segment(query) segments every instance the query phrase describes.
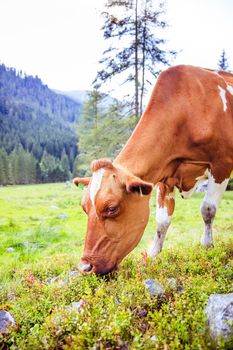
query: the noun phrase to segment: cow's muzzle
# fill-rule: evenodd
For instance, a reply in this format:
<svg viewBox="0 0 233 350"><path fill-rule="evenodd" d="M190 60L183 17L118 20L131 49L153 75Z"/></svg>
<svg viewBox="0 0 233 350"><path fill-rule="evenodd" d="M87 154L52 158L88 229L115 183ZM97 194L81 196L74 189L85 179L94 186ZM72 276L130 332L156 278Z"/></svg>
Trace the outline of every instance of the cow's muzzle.
<svg viewBox="0 0 233 350"><path fill-rule="evenodd" d="M115 272L117 269L118 271L118 264L112 265L110 266L106 265L94 264L94 265L87 262L80 261L78 265L78 268L81 273L86 274L94 273L100 275L104 275Z"/></svg>
<svg viewBox="0 0 233 350"><path fill-rule="evenodd" d="M92 265L88 263L84 263L80 262L78 265L78 267L80 271L80 272L85 273L87 273L91 271L93 267Z"/></svg>

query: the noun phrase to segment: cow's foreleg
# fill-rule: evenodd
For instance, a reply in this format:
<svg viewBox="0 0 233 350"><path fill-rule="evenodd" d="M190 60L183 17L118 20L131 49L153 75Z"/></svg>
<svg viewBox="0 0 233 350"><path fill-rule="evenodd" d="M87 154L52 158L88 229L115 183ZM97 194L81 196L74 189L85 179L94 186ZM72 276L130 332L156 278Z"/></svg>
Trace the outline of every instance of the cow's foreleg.
<svg viewBox="0 0 233 350"><path fill-rule="evenodd" d="M166 233L171 222L171 218L174 211L175 203L174 197L175 193L175 190L160 182L157 186L157 192L156 215L156 221L157 227L155 237L152 245L148 253L151 257L155 256L161 252Z"/></svg>
<svg viewBox="0 0 233 350"><path fill-rule="evenodd" d="M212 173L208 173L208 182L206 194L202 203L201 208L201 212L205 225L204 230L201 241L202 245L206 247L209 247L213 245L212 225L215 215L217 209L221 199L227 186L229 179L224 180L220 183L216 183L214 177L210 174Z"/></svg>

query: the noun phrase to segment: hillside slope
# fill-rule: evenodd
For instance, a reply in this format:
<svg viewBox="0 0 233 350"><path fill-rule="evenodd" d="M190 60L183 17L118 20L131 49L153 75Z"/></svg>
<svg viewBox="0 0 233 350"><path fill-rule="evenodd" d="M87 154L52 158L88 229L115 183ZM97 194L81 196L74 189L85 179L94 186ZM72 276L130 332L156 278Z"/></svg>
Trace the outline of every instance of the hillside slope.
<svg viewBox="0 0 233 350"><path fill-rule="evenodd" d="M17 72L12 68L7 68L3 63L0 67L0 145L9 154L15 147L22 146L24 150L31 151L35 158L39 160L45 150L50 154L58 158L61 158L62 151L65 150L70 160L72 161L76 152L76 137L73 127L73 123L78 120L81 109L81 105L67 97L55 93L42 83L38 77L27 76Z"/></svg>
<svg viewBox="0 0 233 350"><path fill-rule="evenodd" d="M73 169L73 164L77 154L77 138L75 130L75 126L81 112L81 103L61 94L56 93L43 84L41 80L37 77L29 76L17 71L13 68L9 68L2 64L0 66L0 180L0 184L56 181L67 179L68 175ZM25 171L26 167L29 174L17 175Z"/></svg>

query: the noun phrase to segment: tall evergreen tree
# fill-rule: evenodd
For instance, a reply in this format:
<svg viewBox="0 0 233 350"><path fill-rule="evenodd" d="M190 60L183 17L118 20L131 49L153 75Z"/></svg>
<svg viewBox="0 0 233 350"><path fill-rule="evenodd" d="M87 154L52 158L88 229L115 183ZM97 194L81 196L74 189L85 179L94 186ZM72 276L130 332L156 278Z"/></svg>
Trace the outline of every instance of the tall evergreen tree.
<svg viewBox="0 0 233 350"><path fill-rule="evenodd" d="M98 144L97 140L95 140L96 134L101 122L104 117L103 98L104 100L105 95L100 93L96 88L95 90L89 93L88 101L84 104L83 108L83 112L80 117L80 121L78 125L77 131L78 139L78 148L79 152L78 165L79 174L83 176L88 168L87 166L91 159L98 158L98 155L101 151Z"/></svg>
<svg viewBox="0 0 233 350"><path fill-rule="evenodd" d="M26 178L26 160L24 148L20 147L19 148L17 151L17 156L15 166L15 179L16 184L23 184L27 183Z"/></svg>
<svg viewBox="0 0 233 350"><path fill-rule="evenodd" d="M6 152L4 150L0 149L0 185L6 185L8 182L8 171L7 156Z"/></svg>
<svg viewBox="0 0 233 350"><path fill-rule="evenodd" d="M18 156L16 148L11 152L11 154L9 156L9 161L11 165L10 164L11 172L11 179L13 181L9 183L14 184L16 184L18 179L17 166L17 160Z"/></svg>
<svg viewBox="0 0 233 350"><path fill-rule="evenodd" d="M220 70L227 71L229 70L229 66L228 61L227 59L225 50L223 49L222 53L221 54L220 58L218 62L218 69Z"/></svg>
<svg viewBox="0 0 233 350"><path fill-rule="evenodd" d="M63 171L64 180L66 180L70 179L71 175L70 171L69 162L67 155L64 149L63 148L61 159L61 167Z"/></svg>
<svg viewBox="0 0 233 350"><path fill-rule="evenodd" d="M133 129L133 118L126 118L123 113L122 105L117 101L107 107L103 108L105 95L98 93L98 99L96 99L97 95L97 91L95 91L90 95L89 99L84 106L83 113L80 118L80 122L78 126L78 134L79 140L78 144L79 154L75 161L75 166L73 172L74 175L82 176L87 174L87 169L89 169L90 162L94 159L105 157L114 158L128 138Z"/></svg>
<svg viewBox="0 0 233 350"><path fill-rule="evenodd" d="M177 52L162 49L165 40L158 35L154 34L159 32L167 26L166 22L161 18L164 12L164 3L150 0L108 0L106 4L106 11L104 12L105 20L104 26L102 27L104 38L110 41L110 45L108 49L104 51L103 56L100 62L103 68L98 73L94 83L98 86L107 81L120 74L124 80L123 83L134 83L134 111L137 120L142 113L143 107L143 100L148 86L154 79L165 65L169 65L171 59ZM120 17L113 14L116 7L124 9L124 15ZM122 41L123 47L119 46Z"/></svg>
<svg viewBox="0 0 233 350"><path fill-rule="evenodd" d="M25 154L25 165L26 169L25 170L26 174L25 183L30 184L30 183L34 183L36 182L36 178L37 162L33 155L31 153L27 152Z"/></svg>
<svg viewBox="0 0 233 350"><path fill-rule="evenodd" d="M74 161L73 165L72 178L74 178L80 176L79 167L79 156L77 156Z"/></svg>

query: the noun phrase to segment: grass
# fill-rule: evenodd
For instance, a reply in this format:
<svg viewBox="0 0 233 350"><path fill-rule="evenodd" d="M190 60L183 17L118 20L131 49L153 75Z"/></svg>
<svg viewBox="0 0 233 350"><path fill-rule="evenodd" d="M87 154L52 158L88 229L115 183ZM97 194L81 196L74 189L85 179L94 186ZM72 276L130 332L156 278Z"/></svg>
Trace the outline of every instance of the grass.
<svg viewBox="0 0 233 350"><path fill-rule="evenodd" d="M119 271L111 278L103 278L93 275L84 277L79 275L68 279L69 272L77 269L77 264L81 256L85 236L86 218L80 205L83 190L62 184L48 184L44 185L20 186L0 188L0 272L1 309L8 310L16 319L16 326L5 335L0 336L0 349L122 349L211 349L212 345L208 335L204 310L208 297L212 293L226 293L233 292L233 225L232 220L233 192L226 192L214 223L215 247L207 251L199 245L203 226L199 210L202 194L195 194L193 198L187 201L177 198L176 208L173 221L166 239L163 252L154 260L146 259L142 254L148 246L154 235L155 195L153 194L151 204L151 216L146 231L140 244L123 262ZM150 297L143 282L147 279L156 279L166 290L163 298ZM84 306L79 310L69 311L66 307L81 300ZM177 287L172 287L169 283L169 278L176 278ZM226 346L222 342L217 348L225 350ZM51 278L59 276L55 283L50 283Z"/></svg>

